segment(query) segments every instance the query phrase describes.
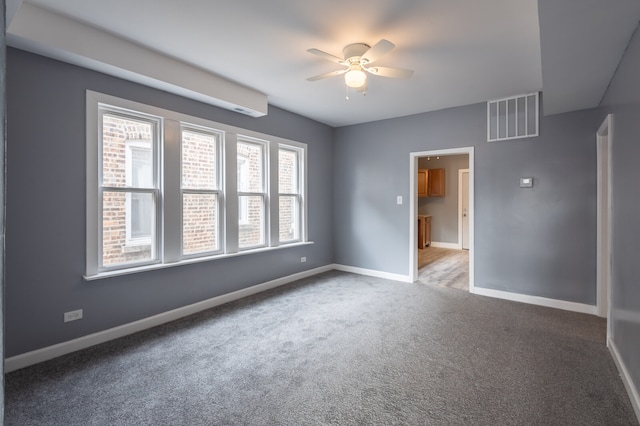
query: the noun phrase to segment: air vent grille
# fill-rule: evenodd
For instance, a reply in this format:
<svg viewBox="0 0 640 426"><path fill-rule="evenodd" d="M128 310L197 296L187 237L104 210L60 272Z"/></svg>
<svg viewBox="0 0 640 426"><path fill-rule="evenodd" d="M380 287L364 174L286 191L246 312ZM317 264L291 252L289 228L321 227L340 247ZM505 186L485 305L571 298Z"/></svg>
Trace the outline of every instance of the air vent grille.
<svg viewBox="0 0 640 426"><path fill-rule="evenodd" d="M487 142L532 137L538 136L539 128L539 92L531 93L487 102Z"/></svg>

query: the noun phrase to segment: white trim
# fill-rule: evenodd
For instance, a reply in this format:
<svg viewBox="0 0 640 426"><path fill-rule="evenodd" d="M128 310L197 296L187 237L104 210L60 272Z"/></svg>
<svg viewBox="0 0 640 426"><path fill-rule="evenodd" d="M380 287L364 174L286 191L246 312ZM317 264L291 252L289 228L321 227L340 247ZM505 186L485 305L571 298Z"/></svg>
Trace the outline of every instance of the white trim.
<svg viewBox="0 0 640 426"><path fill-rule="evenodd" d="M460 245L458 243L454 243L436 242L432 241L430 244L431 247L441 248L452 249L460 249Z"/></svg>
<svg viewBox="0 0 640 426"><path fill-rule="evenodd" d="M607 345L623 382L628 395L630 399L638 421L640 422L640 393L637 386L635 385L631 376L615 344L612 339L607 339Z"/></svg>
<svg viewBox="0 0 640 426"><path fill-rule="evenodd" d="M471 292L478 295L501 299L541 306L594 315L597 315L597 311L596 306L579 303L523 294L515 293L499 290L491 289L480 287L476 287Z"/></svg>
<svg viewBox="0 0 640 426"><path fill-rule="evenodd" d="M418 158L430 156L468 155L469 159L469 270L469 291L473 293L475 276L475 249L474 224L475 220L474 173L475 168L474 151L474 147L463 147L459 148L414 152L410 153L409 181L410 197L409 219L410 223L409 232L409 280L414 283L418 278L418 259L417 236L417 180Z"/></svg>
<svg viewBox="0 0 640 426"><path fill-rule="evenodd" d="M419 156L411 154L409 170L410 174L409 185L409 239L409 278L411 282L415 282L418 278L418 250L416 248L418 243L417 228L417 197L417 177Z"/></svg>
<svg viewBox="0 0 640 426"><path fill-rule="evenodd" d="M349 266L346 265L334 264L333 269L340 271L381 278L409 283L413 282L409 276L405 275L390 273L381 271L362 268Z"/></svg>
<svg viewBox="0 0 640 426"><path fill-rule="evenodd" d="M212 298L119 326L64 342L11 357L5 359L5 372L9 372L58 357L67 354L160 325L245 297L252 295L308 277L332 270L332 265L325 266L301 272Z"/></svg>
<svg viewBox="0 0 640 426"><path fill-rule="evenodd" d="M381 278L407 283L415 282L409 276L337 264L331 264L294 274L199 302L99 332L11 357L5 359L5 372L13 371L118 338L179 319L183 317L280 286L284 285L297 280L334 270ZM596 307L577 303L482 288L474 286L470 292L479 295L509 300L577 312L596 315Z"/></svg>
<svg viewBox="0 0 640 426"><path fill-rule="evenodd" d="M596 136L597 164L597 255L596 263L597 267L597 291L596 304L599 316L610 318L610 291L612 275L611 270L612 246L612 157L611 159L613 136L613 115L609 113L598 130ZM600 213L603 202L603 190L606 184L607 219L603 218ZM611 338L611 331L612 321L608 321L607 328L607 336ZM603 169L603 161L606 161L606 175ZM602 238L606 238L606 243L603 244Z"/></svg>
<svg viewBox="0 0 640 426"><path fill-rule="evenodd" d="M82 277L86 281L91 281L118 276L126 275L148 271L168 268L196 263L205 262L257 253L266 252L283 249L291 247L296 247L315 244L313 241L307 241L303 242L298 242L275 247L263 247L230 253L206 256L187 258L170 263L159 263L137 267L102 272L98 274L89 276L86 275Z"/></svg>

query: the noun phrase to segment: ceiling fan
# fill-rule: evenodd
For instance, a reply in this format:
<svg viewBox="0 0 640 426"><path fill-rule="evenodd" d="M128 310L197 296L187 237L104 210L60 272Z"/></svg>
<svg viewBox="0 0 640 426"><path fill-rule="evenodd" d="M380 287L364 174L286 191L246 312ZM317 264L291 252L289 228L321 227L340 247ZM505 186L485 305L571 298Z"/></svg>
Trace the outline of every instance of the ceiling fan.
<svg viewBox="0 0 640 426"><path fill-rule="evenodd" d="M367 76L365 71L373 75L394 78L410 78L414 71L405 69L388 67L372 66L374 62L394 48L396 46L388 40L383 39L372 46L362 43L356 43L347 45L343 50L344 59L314 48L308 50L309 53L345 66L345 69L330 72L307 78L308 81L315 81L339 75L345 74L345 84L350 87L362 92L366 92L366 80Z"/></svg>

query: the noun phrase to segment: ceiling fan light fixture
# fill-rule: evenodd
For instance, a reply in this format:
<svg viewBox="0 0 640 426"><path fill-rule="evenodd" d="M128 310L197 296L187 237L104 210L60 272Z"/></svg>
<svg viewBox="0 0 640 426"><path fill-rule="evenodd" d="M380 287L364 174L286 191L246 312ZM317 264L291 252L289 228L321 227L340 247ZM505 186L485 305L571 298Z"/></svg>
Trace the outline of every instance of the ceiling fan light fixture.
<svg viewBox="0 0 640 426"><path fill-rule="evenodd" d="M351 64L348 70L345 74L345 81L346 85L352 88L359 88L363 86L366 81L366 75L362 67L358 64Z"/></svg>

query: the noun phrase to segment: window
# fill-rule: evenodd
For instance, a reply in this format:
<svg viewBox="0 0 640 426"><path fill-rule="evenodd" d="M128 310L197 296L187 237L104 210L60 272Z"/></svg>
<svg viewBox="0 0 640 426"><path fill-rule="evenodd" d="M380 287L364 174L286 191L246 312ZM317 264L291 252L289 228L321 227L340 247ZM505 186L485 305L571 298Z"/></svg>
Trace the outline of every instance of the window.
<svg viewBox="0 0 640 426"><path fill-rule="evenodd" d="M305 179L306 145L283 139L98 93L87 91L87 193L87 249L85 278L89 280L115 275L266 250L306 243Z"/></svg>
<svg viewBox="0 0 640 426"><path fill-rule="evenodd" d="M267 195L265 181L265 143L245 140L239 140L237 144L237 162L243 167L238 171L237 189L239 217L238 247L242 249L257 247L265 245L265 222Z"/></svg>
<svg viewBox="0 0 640 426"><path fill-rule="evenodd" d="M182 126L181 135L181 167L182 177L181 181L182 197L182 252L183 256L206 253L220 252L219 209L221 194L219 157L219 144L220 134L208 130Z"/></svg>
<svg viewBox="0 0 640 426"><path fill-rule="evenodd" d="M102 107L100 111L101 133L101 155L102 163L100 187L100 221L102 230L100 268L107 269L129 264L141 264L155 262L157 258L156 241L156 232L158 188L157 169L154 165L158 143L158 122L157 118Z"/></svg>
<svg viewBox="0 0 640 426"><path fill-rule="evenodd" d="M279 243L286 243L300 241L301 237L301 212L302 202L301 195L300 172L301 150L290 146L280 146L279 150L278 169L279 195Z"/></svg>

